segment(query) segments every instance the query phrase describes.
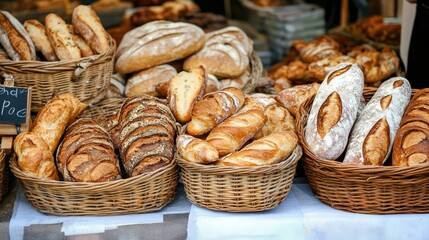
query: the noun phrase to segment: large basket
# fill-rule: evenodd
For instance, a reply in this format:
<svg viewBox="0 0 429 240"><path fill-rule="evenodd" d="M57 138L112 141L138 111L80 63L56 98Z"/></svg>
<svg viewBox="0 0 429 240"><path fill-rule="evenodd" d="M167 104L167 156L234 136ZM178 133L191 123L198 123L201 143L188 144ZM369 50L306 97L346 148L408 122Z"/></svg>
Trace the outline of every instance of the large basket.
<svg viewBox="0 0 429 240"><path fill-rule="evenodd" d="M387 166L377 166L346 164L342 163L342 158L340 157L339 161L320 159L311 152L304 138L304 134L309 112L314 98L310 98L301 105L297 120L297 129L300 140L304 150L303 161L303 166L312 190L316 196L324 203L337 209L353 212L372 214L424 213L429 213L429 164L419 165L409 167ZM372 88L364 90L364 97L368 100L372 97L376 89Z"/></svg>
<svg viewBox="0 0 429 240"><path fill-rule="evenodd" d="M5 153L2 149L0 152L0 202L2 201L9 188L9 184L10 172L7 162Z"/></svg>
<svg viewBox="0 0 429 240"><path fill-rule="evenodd" d="M116 47L115 41L110 36L110 46L105 53L82 58L78 60L68 61L9 61L0 61L0 73L4 73L13 76L15 80L15 86L20 87L32 87L32 111L37 112L51 99L54 93L67 92L71 93L85 103L91 104L99 102L107 93L107 88L110 82L113 70L114 58Z"/></svg>
<svg viewBox="0 0 429 240"><path fill-rule="evenodd" d="M268 166L252 167L235 167L197 164L185 160L179 156L175 156L181 168L183 183L188 198L192 203L205 208L228 212L253 212L262 211L274 208L282 202L290 191L295 173L298 161L302 155L302 148L298 145L289 158L277 164Z"/></svg>
<svg viewBox="0 0 429 240"><path fill-rule="evenodd" d="M19 180L26 197L32 206L40 212L55 215L109 215L130 214L150 212L161 209L175 198L178 179L178 167L175 160L168 165L150 174L144 174L134 177L109 182L93 183L82 183L50 180L32 177L22 172L18 167L16 157L10 160L10 166L13 173Z"/></svg>

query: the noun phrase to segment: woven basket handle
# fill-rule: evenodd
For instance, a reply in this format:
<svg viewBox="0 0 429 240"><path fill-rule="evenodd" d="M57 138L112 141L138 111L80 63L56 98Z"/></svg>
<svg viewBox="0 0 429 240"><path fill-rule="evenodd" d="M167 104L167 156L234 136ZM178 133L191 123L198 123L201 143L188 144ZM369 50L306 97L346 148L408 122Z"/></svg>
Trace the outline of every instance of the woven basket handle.
<svg viewBox="0 0 429 240"><path fill-rule="evenodd" d="M78 82L81 81L81 75L85 72L87 68L91 66L94 61L95 61L97 57L95 54L94 56L90 56L88 60L83 62L80 62L76 64L76 68L72 77L72 81L74 82Z"/></svg>

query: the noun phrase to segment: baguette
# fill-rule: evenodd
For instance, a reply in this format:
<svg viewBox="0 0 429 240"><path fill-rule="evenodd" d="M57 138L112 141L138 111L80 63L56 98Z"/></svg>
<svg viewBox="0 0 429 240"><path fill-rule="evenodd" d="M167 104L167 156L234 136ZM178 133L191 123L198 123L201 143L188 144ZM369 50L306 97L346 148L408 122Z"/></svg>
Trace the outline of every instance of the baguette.
<svg viewBox="0 0 429 240"><path fill-rule="evenodd" d="M36 51L37 51L41 52L45 59L49 61L57 61L58 59L56 55L47 36L45 26L37 20L33 19L31 19L24 22L24 26L35 46Z"/></svg>
<svg viewBox="0 0 429 240"><path fill-rule="evenodd" d="M46 33L58 59L62 61L76 60L81 58L81 54L80 50L75 42L67 24L65 22L61 17L53 13L49 13L51 14L46 15L45 20Z"/></svg>
<svg viewBox="0 0 429 240"><path fill-rule="evenodd" d="M198 138L196 138L190 135L185 134L177 137L176 143L178 153L186 160L196 163L203 164L209 164L215 162L219 159L219 155L216 149L210 144L206 141Z"/></svg>

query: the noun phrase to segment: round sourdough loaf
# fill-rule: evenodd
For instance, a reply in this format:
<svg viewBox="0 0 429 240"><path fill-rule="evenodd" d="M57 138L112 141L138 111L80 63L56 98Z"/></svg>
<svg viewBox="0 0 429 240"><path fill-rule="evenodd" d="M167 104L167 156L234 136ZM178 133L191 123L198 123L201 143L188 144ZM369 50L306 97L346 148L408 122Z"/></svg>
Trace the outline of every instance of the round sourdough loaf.
<svg viewBox="0 0 429 240"><path fill-rule="evenodd" d="M203 30L196 25L180 22L158 21L153 21L132 30L125 34L123 39L119 45L117 51L117 60L115 68L117 72L125 74L135 72L165 63L184 58L198 51L203 47L205 40Z"/></svg>

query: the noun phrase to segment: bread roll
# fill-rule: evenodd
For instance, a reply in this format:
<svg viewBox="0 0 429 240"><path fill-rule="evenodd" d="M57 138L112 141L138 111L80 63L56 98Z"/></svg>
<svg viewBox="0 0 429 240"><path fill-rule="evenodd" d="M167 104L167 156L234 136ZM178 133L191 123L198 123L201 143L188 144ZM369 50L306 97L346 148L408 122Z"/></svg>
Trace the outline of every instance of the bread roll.
<svg viewBox="0 0 429 240"><path fill-rule="evenodd" d="M294 132L288 131L283 132L276 132L254 141L247 145L242 149L229 155L221 159L215 164L223 166L258 166L274 164L282 161L289 157L293 151L296 147L298 142L298 137Z"/></svg>
<svg viewBox="0 0 429 240"><path fill-rule="evenodd" d="M334 160L338 158L344 150L348 142L349 134L356 119L360 100L363 90L363 74L357 65L344 63L337 65L334 70L330 72L322 83L315 97L309 114L305 131L305 140L311 151L317 156L323 159Z"/></svg>
<svg viewBox="0 0 429 240"><path fill-rule="evenodd" d="M145 94L155 96L159 96L155 88L159 85L167 82L175 76L177 75L176 69L170 65L166 64L155 66L145 70L139 72L134 74L128 79L125 90L125 94L127 97L140 95Z"/></svg>
<svg viewBox="0 0 429 240"><path fill-rule="evenodd" d="M91 119L80 119L72 124L67 130L57 152L57 165L59 170L63 175L65 181L84 182L101 182L121 179L119 161L116 156L112 142L108 132Z"/></svg>
<svg viewBox="0 0 429 240"><path fill-rule="evenodd" d="M48 146L51 153L54 153L62 135L69 124L86 108L86 104L81 103L79 100L70 94L65 93L53 97L53 99L49 102L39 111L35 120L30 130L33 134L37 135L44 139Z"/></svg>
<svg viewBox="0 0 429 240"><path fill-rule="evenodd" d="M36 60L36 54L35 47L33 43L25 29L18 20L7 11L0 11L0 44L2 45L6 52L13 61L30 60Z"/></svg>
<svg viewBox="0 0 429 240"><path fill-rule="evenodd" d="M271 105L265 108L264 113L267 117L267 121L260 131L257 132L253 138L254 139L258 139L271 134L272 133L277 132L288 131L295 132L295 121L294 117L290 114L288 110L280 106L276 105Z"/></svg>
<svg viewBox="0 0 429 240"><path fill-rule="evenodd" d="M243 31L236 27L231 26L226 28L211 32L206 35L206 42L202 50L188 58L184 63L184 69L189 70L201 65L205 68L207 72L221 78L233 78L242 76L249 67L249 57L253 49L253 44L252 42Z"/></svg>
<svg viewBox="0 0 429 240"><path fill-rule="evenodd" d="M86 57L94 55L94 53L90 47L87 43L81 36L74 34L72 35L73 39L80 50L81 51L81 55L82 57Z"/></svg>
<svg viewBox="0 0 429 240"><path fill-rule="evenodd" d="M200 66L200 67L193 69L189 72L184 71L179 73L169 81L169 88L167 98L170 108L178 121L182 123L188 123L191 119L191 114L194 103L200 99L203 95L205 90L207 80L207 76L204 68Z"/></svg>
<svg viewBox="0 0 429 240"><path fill-rule="evenodd" d="M24 22L24 26L35 46L36 51L37 51L41 52L45 59L49 61L57 61L58 59L56 55L46 34L46 30L43 24L41 24L38 20L32 19L31 19Z"/></svg>
<svg viewBox="0 0 429 240"><path fill-rule="evenodd" d="M287 89L285 89L278 93L275 99L292 114L292 116L296 117L298 112L299 108L304 101L314 94L316 94L319 88L320 84L316 83L311 83L313 84L298 85Z"/></svg>
<svg viewBox="0 0 429 240"><path fill-rule="evenodd" d="M244 74L236 78L223 79L221 80L220 81L222 88L233 87L239 88L240 89L244 89L245 86L251 81L252 75L250 68L248 68L244 73Z"/></svg>
<svg viewBox="0 0 429 240"><path fill-rule="evenodd" d="M392 148L393 142L401 120L411 95L411 88L407 79L399 77L395 77L388 80L383 83L365 107L362 113L355 124L352 130L347 148L346 154L343 162L368 165L382 165L387 159Z"/></svg>
<svg viewBox="0 0 429 240"><path fill-rule="evenodd" d="M239 89L235 88L226 88L225 90L210 93L205 95L202 99L196 102L192 110L192 117L191 121L187 125L187 133L194 136L198 135L202 135L208 132L213 129L216 125L220 123L230 116L237 112L243 105L245 100L245 96L243 91Z"/></svg>
<svg viewBox="0 0 429 240"><path fill-rule="evenodd" d="M221 90L222 88L220 81L215 76L211 74L207 74L207 82L205 90L205 94Z"/></svg>
<svg viewBox="0 0 429 240"><path fill-rule="evenodd" d="M52 152L49 150L49 146L47 144L42 138L37 135L33 133L27 132L23 132L18 135L15 139L13 143L14 150L17 156L18 160L18 164L21 170L25 173L31 176L41 178L55 180L59 179Z"/></svg>
<svg viewBox="0 0 429 240"><path fill-rule="evenodd" d="M48 38L54 50L56 55L60 59L58 60L66 61L79 59L81 58L81 54L80 50L77 45L73 39L73 36L64 20L59 16L53 13L46 15L45 22L46 31Z"/></svg>
<svg viewBox="0 0 429 240"><path fill-rule="evenodd" d="M176 140L177 150L181 156L186 160L196 163L203 164L209 164L215 162L219 159L219 155L216 149L210 144L206 141L198 138L196 138L190 135L185 134L183 135L179 135Z"/></svg>
<svg viewBox="0 0 429 240"><path fill-rule="evenodd" d="M80 5L73 9L72 18L72 23L76 32L83 37L88 44L95 53L99 54L103 53L107 51L109 47L109 37L100 20L96 13L92 10L90 6Z"/></svg>
<svg viewBox="0 0 429 240"><path fill-rule="evenodd" d="M179 22L174 23L166 21L154 21L136 28L126 33L123 39L119 45L117 51L116 71L120 73L130 73L135 72L165 63L184 58L198 51L203 47L205 40L203 31L198 27L191 24Z"/></svg>
<svg viewBox="0 0 429 240"><path fill-rule="evenodd" d="M217 149L221 157L238 150L261 129L264 125L267 119L262 110L258 109L251 109L251 110L240 112L228 118L224 121L215 127L209 134L206 139L207 141Z"/></svg>

